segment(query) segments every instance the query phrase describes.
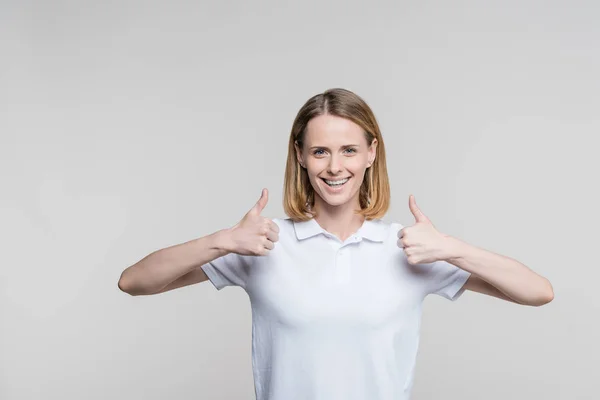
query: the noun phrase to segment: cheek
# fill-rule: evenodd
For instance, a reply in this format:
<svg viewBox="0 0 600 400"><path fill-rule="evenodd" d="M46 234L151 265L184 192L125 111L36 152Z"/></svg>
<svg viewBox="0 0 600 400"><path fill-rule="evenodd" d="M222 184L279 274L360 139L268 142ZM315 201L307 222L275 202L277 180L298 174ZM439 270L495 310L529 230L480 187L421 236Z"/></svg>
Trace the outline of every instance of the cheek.
<svg viewBox="0 0 600 400"><path fill-rule="evenodd" d="M312 186L316 188L321 183L325 184L324 183L318 176L313 174L314 175L310 175L309 181L310 181Z"/></svg>
<svg viewBox="0 0 600 400"><path fill-rule="evenodd" d="M354 176L355 180L354 184L356 187L360 187L363 183L366 178L366 175L365 170L359 170L361 171L356 171Z"/></svg>
<svg viewBox="0 0 600 400"><path fill-rule="evenodd" d="M367 164L367 160L362 157L353 157L348 163L348 168L353 170L354 172L359 173L365 170Z"/></svg>

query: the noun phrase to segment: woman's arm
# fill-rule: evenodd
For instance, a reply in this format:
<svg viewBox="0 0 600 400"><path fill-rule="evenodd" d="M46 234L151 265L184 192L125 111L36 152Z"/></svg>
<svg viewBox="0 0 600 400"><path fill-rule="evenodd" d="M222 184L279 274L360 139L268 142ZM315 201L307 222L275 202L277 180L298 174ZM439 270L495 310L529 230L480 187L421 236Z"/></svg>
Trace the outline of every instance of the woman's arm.
<svg viewBox="0 0 600 400"><path fill-rule="evenodd" d="M538 306L545 304L553 300L554 296L552 285L547 279L534 272L517 260L476 247L449 235L443 234L437 230L429 219L420 209L417 205L412 193L409 197L409 207L416 220L413 226L402 228L398 233L398 246L404 249L408 262L413 265L420 263L430 263L440 260L450 263L472 274L465 284L465 289L471 290L504 299L509 298L520 304Z"/></svg>
<svg viewBox="0 0 600 400"><path fill-rule="evenodd" d="M274 246L274 242L278 241L279 226L270 219L260 215L268 201L268 190L264 187L257 202L236 225L230 228L221 230L209 235L187 242L159 250L152 253L122 272L118 285L121 290L132 295L142 295L155 294L204 281L208 278L200 266L231 253L249 256L265 256Z"/></svg>
<svg viewBox="0 0 600 400"><path fill-rule="evenodd" d="M553 300L554 296L553 289L549 280L539 275L517 260L476 247L451 236L447 236L448 248L447 246L449 256L444 260L473 274L465 284L466 289L497 297L504 298L501 293L520 304L534 306L541 306Z"/></svg>
<svg viewBox="0 0 600 400"><path fill-rule="evenodd" d="M205 264L229 253L230 233L229 229L223 229L212 234L180 244L155 251L123 271L118 283L119 289L131 295L146 295L155 294L207 280L205 273L200 267Z"/></svg>

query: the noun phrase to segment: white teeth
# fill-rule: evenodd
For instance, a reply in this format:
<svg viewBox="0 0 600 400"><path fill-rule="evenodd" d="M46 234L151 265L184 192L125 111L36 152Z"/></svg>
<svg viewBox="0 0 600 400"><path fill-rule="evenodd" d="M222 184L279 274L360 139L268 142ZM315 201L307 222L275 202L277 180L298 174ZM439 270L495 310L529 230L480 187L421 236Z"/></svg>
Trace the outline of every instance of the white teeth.
<svg viewBox="0 0 600 400"><path fill-rule="evenodd" d="M326 183L331 186L337 186L341 185L345 183L350 179L348 178L344 179L335 181L325 180Z"/></svg>

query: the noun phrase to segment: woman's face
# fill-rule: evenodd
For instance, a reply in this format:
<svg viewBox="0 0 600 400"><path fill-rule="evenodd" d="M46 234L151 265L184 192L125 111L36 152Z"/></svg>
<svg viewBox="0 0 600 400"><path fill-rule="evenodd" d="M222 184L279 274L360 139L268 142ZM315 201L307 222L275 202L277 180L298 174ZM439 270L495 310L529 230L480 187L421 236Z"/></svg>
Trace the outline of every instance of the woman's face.
<svg viewBox="0 0 600 400"><path fill-rule="evenodd" d="M309 121L304 141L303 149L296 148L298 160L307 170L310 182L315 192L315 207L320 200L331 206L349 205L354 209L359 209L359 194L366 170L375 158L377 142L375 138L369 148L362 127L347 119L330 115L321 115Z"/></svg>

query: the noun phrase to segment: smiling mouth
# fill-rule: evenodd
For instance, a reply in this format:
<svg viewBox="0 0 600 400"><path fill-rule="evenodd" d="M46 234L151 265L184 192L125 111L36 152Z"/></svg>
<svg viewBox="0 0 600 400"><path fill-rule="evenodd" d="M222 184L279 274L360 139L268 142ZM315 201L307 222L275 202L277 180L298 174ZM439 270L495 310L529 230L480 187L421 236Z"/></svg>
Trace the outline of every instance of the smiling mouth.
<svg viewBox="0 0 600 400"><path fill-rule="evenodd" d="M334 188L336 187L340 187L344 185L349 181L350 177L346 178L333 180L326 180L325 178L321 178L327 185ZM334 183L329 183L329 182L333 182ZM335 183L335 182L339 182L340 183Z"/></svg>

